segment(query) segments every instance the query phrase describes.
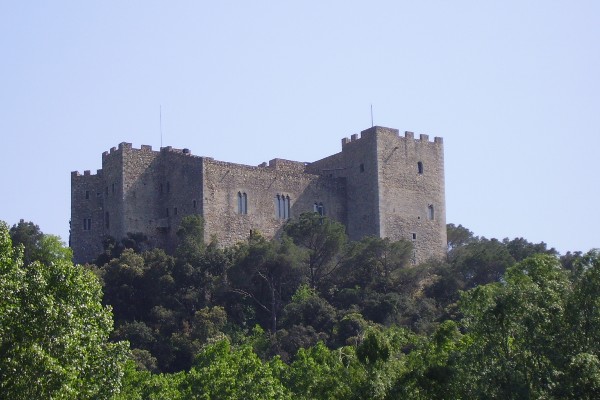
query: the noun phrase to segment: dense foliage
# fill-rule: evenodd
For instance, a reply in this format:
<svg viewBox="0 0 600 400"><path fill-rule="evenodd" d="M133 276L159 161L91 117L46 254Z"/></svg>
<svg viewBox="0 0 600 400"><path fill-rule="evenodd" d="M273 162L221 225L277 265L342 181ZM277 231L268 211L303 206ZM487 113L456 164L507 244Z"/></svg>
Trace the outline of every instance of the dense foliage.
<svg viewBox="0 0 600 400"><path fill-rule="evenodd" d="M100 348L83 346L78 354L101 354L107 373L102 379L89 372L98 382L98 393L120 399L357 399L505 398L509 399L600 398L600 252L558 254L543 243L533 244L521 238L500 240L476 237L465 227L448 225L448 260L433 260L421 265L411 264L412 243L369 237L357 242L347 242L343 226L316 214L306 214L286 225L282 239L269 241L257 234L232 248L222 248L215 242L204 244L202 221L199 217L185 218L179 232L180 246L172 257L157 249L146 249L144 236L133 233L119 242L107 237L106 250L90 268L103 280L104 303L112 305L115 322L113 341L130 341L130 358L124 365L122 347L104 342L111 327L104 308L96 306L75 321L91 321L101 327ZM42 246L30 224L12 227L23 246L13 250L8 239L3 239L2 256L2 337L17 338L4 333L19 328L14 316L38 325L37 316L14 308L19 281L4 278L8 272L36 277L20 259L23 248ZM81 293L67 297L76 304L90 302L87 288L97 287L84 268L70 266L55 250L53 262L45 264L40 255L49 252L30 251L35 270L77 271L74 286L82 286ZM65 290L53 282L35 288L56 298ZM85 384L71 384L82 376L64 382L65 388L87 394ZM114 385L112 392L99 390L110 379ZM27 371L21 379L35 379L37 371ZM62 322L72 331L78 332L74 321ZM52 367L42 371L52 378ZM73 364L88 362L73 357Z"/></svg>
<svg viewBox="0 0 600 400"><path fill-rule="evenodd" d="M125 343L110 343L108 339L113 323L109 309L101 304L101 287L96 277L89 271L79 266L75 266L65 257L70 253L55 238L36 234L35 229L27 231L35 234L36 240L17 242L14 248L7 226L0 221L0 397L8 399L107 399L119 392L124 362L128 353ZM25 236L18 227L12 227L10 234ZM28 263L23 260L24 250L28 250Z"/></svg>

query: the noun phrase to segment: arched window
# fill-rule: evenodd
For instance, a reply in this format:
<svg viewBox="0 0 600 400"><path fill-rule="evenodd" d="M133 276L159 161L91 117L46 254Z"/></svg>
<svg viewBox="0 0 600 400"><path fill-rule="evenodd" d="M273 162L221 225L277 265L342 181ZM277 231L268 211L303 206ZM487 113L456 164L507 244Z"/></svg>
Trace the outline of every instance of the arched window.
<svg viewBox="0 0 600 400"><path fill-rule="evenodd" d="M281 219L289 219L290 217L291 202L289 196L281 195L277 194L274 199L275 203L275 214L276 218Z"/></svg>
<svg viewBox="0 0 600 400"><path fill-rule="evenodd" d="M290 197L288 196L285 197L284 208L284 219L289 219L290 217Z"/></svg>
<svg viewBox="0 0 600 400"><path fill-rule="evenodd" d="M245 193L238 192L238 213L243 215L247 214L247 194Z"/></svg>
<svg viewBox="0 0 600 400"><path fill-rule="evenodd" d="M419 174L423 174L423 162L419 161L417 164L418 168L418 172Z"/></svg>
<svg viewBox="0 0 600 400"><path fill-rule="evenodd" d="M431 203L428 207L428 216L429 220L433 220L435 215L434 214L434 207Z"/></svg>

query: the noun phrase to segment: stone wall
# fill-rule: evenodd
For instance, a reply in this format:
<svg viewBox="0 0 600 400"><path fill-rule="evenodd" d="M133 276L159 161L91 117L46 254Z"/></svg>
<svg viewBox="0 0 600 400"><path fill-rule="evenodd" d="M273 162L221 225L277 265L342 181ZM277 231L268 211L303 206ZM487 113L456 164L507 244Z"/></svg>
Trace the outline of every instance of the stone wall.
<svg viewBox="0 0 600 400"><path fill-rule="evenodd" d="M269 238L279 236L287 219L315 210L315 205L323 206L326 215L345 224L350 240L358 240L367 235L412 240L415 246L414 260L419 263L430 257L444 257L446 245L443 144L440 137L431 142L426 134L416 139L409 131L401 138L396 129L373 127L342 140L342 152L311 163L275 159L256 167L219 161L206 157L193 156L188 149L161 148L159 152L144 144L139 150L124 142L102 155L102 168L96 175L72 173L72 225L70 242L77 262L90 261L102 251L102 240L107 234L119 240L129 233L141 232L147 236L151 246L160 247L172 253L177 245L176 233L183 216L199 214L205 218L205 241L216 238L221 245L228 246L245 239L253 232L259 232ZM277 196L289 203L289 212L279 216ZM92 221L90 227L84 225L84 219Z"/></svg>
<svg viewBox="0 0 600 400"><path fill-rule="evenodd" d="M341 221L345 216L345 192L343 183L338 179L304 173L304 164L282 160L272 160L269 165L255 167L218 161L204 158L204 196L203 213L206 225L205 232L208 240L214 234L221 245L231 245L248 237L251 232L259 232L267 237L275 237L279 235L286 220L276 215L276 195L290 198L290 218L297 218L302 212L312 211L315 203L323 203L327 215ZM238 202L238 194L246 194L247 203L246 214L240 213Z"/></svg>
<svg viewBox="0 0 600 400"><path fill-rule="evenodd" d="M74 255L74 262L81 263L94 259L102 250L101 236L103 231L103 187L102 170L98 170L96 175L92 175L89 170L85 170L83 176L76 171L71 173L71 216L70 227L69 246L75 250Z"/></svg>
<svg viewBox="0 0 600 400"><path fill-rule="evenodd" d="M346 178L348 211L345 222L349 236L353 240L358 240L364 236L373 235L397 240L404 239L412 241L415 248L414 261L420 262L432 257L439 258L444 256L446 246L443 143L440 137L429 143L428 135L422 135L416 140L412 132L406 132L404 137L400 137L398 130L376 126L342 140L342 152L312 163L307 168L310 172L342 177ZM429 206L433 207L433 219L430 218ZM419 172L419 162L423 170Z"/></svg>
<svg viewBox="0 0 600 400"><path fill-rule="evenodd" d="M432 258L441 258L446 254L446 236L443 145L441 138L435 138L435 142L430 142L427 135L421 135L416 141L411 132L406 132L404 137L399 137L397 131L387 130L379 130L377 136L379 179L379 204L381 219L380 236L397 240L402 239L411 240L415 248L414 261L419 262Z"/></svg>

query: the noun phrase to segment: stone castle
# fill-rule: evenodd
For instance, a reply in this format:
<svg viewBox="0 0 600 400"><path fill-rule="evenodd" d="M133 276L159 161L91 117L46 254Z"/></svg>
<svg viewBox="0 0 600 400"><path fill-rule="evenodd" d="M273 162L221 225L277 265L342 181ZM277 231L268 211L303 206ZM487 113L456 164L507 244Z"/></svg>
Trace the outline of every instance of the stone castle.
<svg viewBox="0 0 600 400"><path fill-rule="evenodd" d="M127 142L102 154L102 167L96 174L71 172L71 221L70 242L76 263L90 262L103 251L102 242L107 235L119 239L130 233L141 232L147 236L150 245L172 251L178 242L176 234L181 218L191 214L200 214L205 220L205 241L215 236L221 245L228 246L247 239L251 232L257 231L267 237L277 237L288 219L297 217L303 212L316 212L343 223L351 240L358 240L368 235L413 241L414 249L413 262L417 263L430 258L442 258L446 251L446 235L443 139L436 136L432 142L426 134L415 138L411 131L400 136L398 130L376 126L342 140L341 152L311 163L275 159L256 167L215 160L209 157L193 156L189 150L164 147L157 151L145 145L137 149Z"/></svg>

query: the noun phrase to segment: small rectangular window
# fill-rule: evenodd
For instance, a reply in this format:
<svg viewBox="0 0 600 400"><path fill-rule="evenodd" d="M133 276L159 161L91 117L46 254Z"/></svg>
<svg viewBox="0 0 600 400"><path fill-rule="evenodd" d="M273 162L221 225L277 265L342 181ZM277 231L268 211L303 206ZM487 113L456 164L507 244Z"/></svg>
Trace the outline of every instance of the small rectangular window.
<svg viewBox="0 0 600 400"><path fill-rule="evenodd" d="M246 215L247 213L247 194L245 193L238 192L238 214Z"/></svg>
<svg viewBox="0 0 600 400"><path fill-rule="evenodd" d="M83 221L83 230L88 231L92 230L91 229L91 218L84 218Z"/></svg>
<svg viewBox="0 0 600 400"><path fill-rule="evenodd" d="M195 210L196 206L196 200L193 200L193 207Z"/></svg>
<svg viewBox="0 0 600 400"><path fill-rule="evenodd" d="M167 182L166 185L167 193L170 193L170 182Z"/></svg>
<svg viewBox="0 0 600 400"><path fill-rule="evenodd" d="M108 191L108 186L106 186L105 189L105 195L108 196L109 190Z"/></svg>
<svg viewBox="0 0 600 400"><path fill-rule="evenodd" d="M112 192L114 195L115 191L115 183L112 183Z"/></svg>
<svg viewBox="0 0 600 400"><path fill-rule="evenodd" d="M412 233L412 239L413 241L417 239L417 234L416 233Z"/></svg>
<svg viewBox="0 0 600 400"><path fill-rule="evenodd" d="M360 171L361 173L365 171L364 163L363 165L361 162L360 167Z"/></svg>
<svg viewBox="0 0 600 400"><path fill-rule="evenodd" d="M174 211L174 215L177 215L178 214L178 210L175 206Z"/></svg>
<svg viewBox="0 0 600 400"><path fill-rule="evenodd" d="M85 199L89 199L90 193L90 192L86 190L85 195Z"/></svg>
<svg viewBox="0 0 600 400"><path fill-rule="evenodd" d="M315 202L313 206L313 211L321 216L324 216L325 214L325 209L322 202Z"/></svg>
<svg viewBox="0 0 600 400"><path fill-rule="evenodd" d="M166 217L169 217L169 208L166 208Z"/></svg>

